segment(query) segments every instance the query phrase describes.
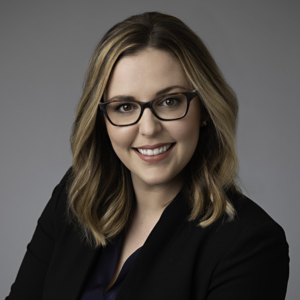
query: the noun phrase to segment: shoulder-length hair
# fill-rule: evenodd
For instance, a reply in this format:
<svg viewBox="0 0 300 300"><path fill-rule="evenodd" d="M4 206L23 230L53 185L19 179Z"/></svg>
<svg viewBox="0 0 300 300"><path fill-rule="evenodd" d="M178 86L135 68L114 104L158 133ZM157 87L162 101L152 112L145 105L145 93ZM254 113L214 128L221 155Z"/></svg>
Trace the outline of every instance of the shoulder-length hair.
<svg viewBox="0 0 300 300"><path fill-rule="evenodd" d="M98 112L98 105L105 91L109 78L114 66L119 59L127 55L133 55L148 47L165 51L175 56L180 62L191 84L200 96L203 106L209 118L207 125L201 129L198 143L194 155L184 170L186 181L183 188L184 193L191 206L190 221L196 220L200 226L205 227L211 224L222 216L227 216L229 221L234 218L235 211L228 198L228 192L239 191L235 181L238 165L235 141L235 136L238 104L234 93L223 77L213 58L200 38L180 20L172 16L155 12L150 12L130 17L114 26L107 32L98 45L92 57L88 71L82 96L78 107L71 138L71 145L73 157L72 175L69 182L68 191L68 202L70 215L83 227L86 239L96 246L104 245L123 229L128 220L134 199L134 195L130 172L123 164L114 152L106 130L103 114Z"/></svg>

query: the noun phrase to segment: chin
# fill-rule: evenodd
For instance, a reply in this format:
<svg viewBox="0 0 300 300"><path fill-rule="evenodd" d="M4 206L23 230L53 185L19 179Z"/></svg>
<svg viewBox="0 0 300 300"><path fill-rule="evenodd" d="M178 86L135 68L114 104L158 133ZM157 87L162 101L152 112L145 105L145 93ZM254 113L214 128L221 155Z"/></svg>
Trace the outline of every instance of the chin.
<svg viewBox="0 0 300 300"><path fill-rule="evenodd" d="M174 185L178 183L178 177L176 176L168 176L167 174L164 176L160 176L163 174L159 173L161 174L151 174L151 176L143 177L139 177L139 180L146 185L150 186L148 187L153 187L158 186L156 187L163 186L161 187L166 186L174 184ZM173 173L174 175L174 172Z"/></svg>

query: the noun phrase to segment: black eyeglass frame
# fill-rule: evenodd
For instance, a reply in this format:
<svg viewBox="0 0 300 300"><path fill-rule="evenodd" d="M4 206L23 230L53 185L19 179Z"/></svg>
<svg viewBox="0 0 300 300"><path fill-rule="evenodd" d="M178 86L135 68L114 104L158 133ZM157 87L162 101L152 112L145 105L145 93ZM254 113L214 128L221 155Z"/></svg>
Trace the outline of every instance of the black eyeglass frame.
<svg viewBox="0 0 300 300"><path fill-rule="evenodd" d="M99 110L103 111L105 115L111 124L115 126L120 126L120 127L133 125L137 123L138 123L142 116L145 108L149 108L156 118L163 121L169 121L178 120L183 118L187 115L189 108L191 100L193 100L197 95L201 100L201 98L195 90L191 91L193 92L185 92L168 94L161 96L157 97L154 99L148 102L140 102L132 100L128 100L129 104L131 102L137 103L141 108L141 112L138 118L135 122L129 124L119 125L113 123L109 117L108 114L106 110L106 106L110 103L120 101L118 100L114 100L106 102L99 102L98 106ZM152 106L152 103L156 100L160 98L177 95L181 95L180 94L185 96L187 101L187 106L185 114L180 117L172 119L165 119L158 116L155 112Z"/></svg>

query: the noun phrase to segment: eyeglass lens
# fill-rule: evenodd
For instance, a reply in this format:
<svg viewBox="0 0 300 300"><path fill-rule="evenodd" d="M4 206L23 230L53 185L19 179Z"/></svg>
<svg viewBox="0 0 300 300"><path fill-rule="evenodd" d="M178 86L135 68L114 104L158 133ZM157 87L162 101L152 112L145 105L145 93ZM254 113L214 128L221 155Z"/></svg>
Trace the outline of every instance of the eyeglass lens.
<svg viewBox="0 0 300 300"><path fill-rule="evenodd" d="M158 117L163 119L168 120L176 119L182 117L186 113L187 105L187 100L185 95L181 94L177 94L175 95L171 95L158 98L152 103L152 107L154 111ZM140 115L141 111L141 107L138 102L122 100L117 100L110 103L106 106L106 109L108 116L113 123L117 125L125 125L133 123L137 121Z"/></svg>

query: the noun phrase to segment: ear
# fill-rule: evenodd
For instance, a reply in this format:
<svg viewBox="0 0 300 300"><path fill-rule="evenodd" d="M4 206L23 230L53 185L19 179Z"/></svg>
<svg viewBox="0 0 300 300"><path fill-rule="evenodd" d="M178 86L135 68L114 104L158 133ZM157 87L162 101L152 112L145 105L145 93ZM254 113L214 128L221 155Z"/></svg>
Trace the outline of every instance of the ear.
<svg viewBox="0 0 300 300"><path fill-rule="evenodd" d="M203 127L207 126L207 121L205 120L201 122L201 126L199 127Z"/></svg>
<svg viewBox="0 0 300 300"><path fill-rule="evenodd" d="M211 119L207 111L207 110L202 102L201 103L201 126L199 127L204 127L208 125L210 123Z"/></svg>

